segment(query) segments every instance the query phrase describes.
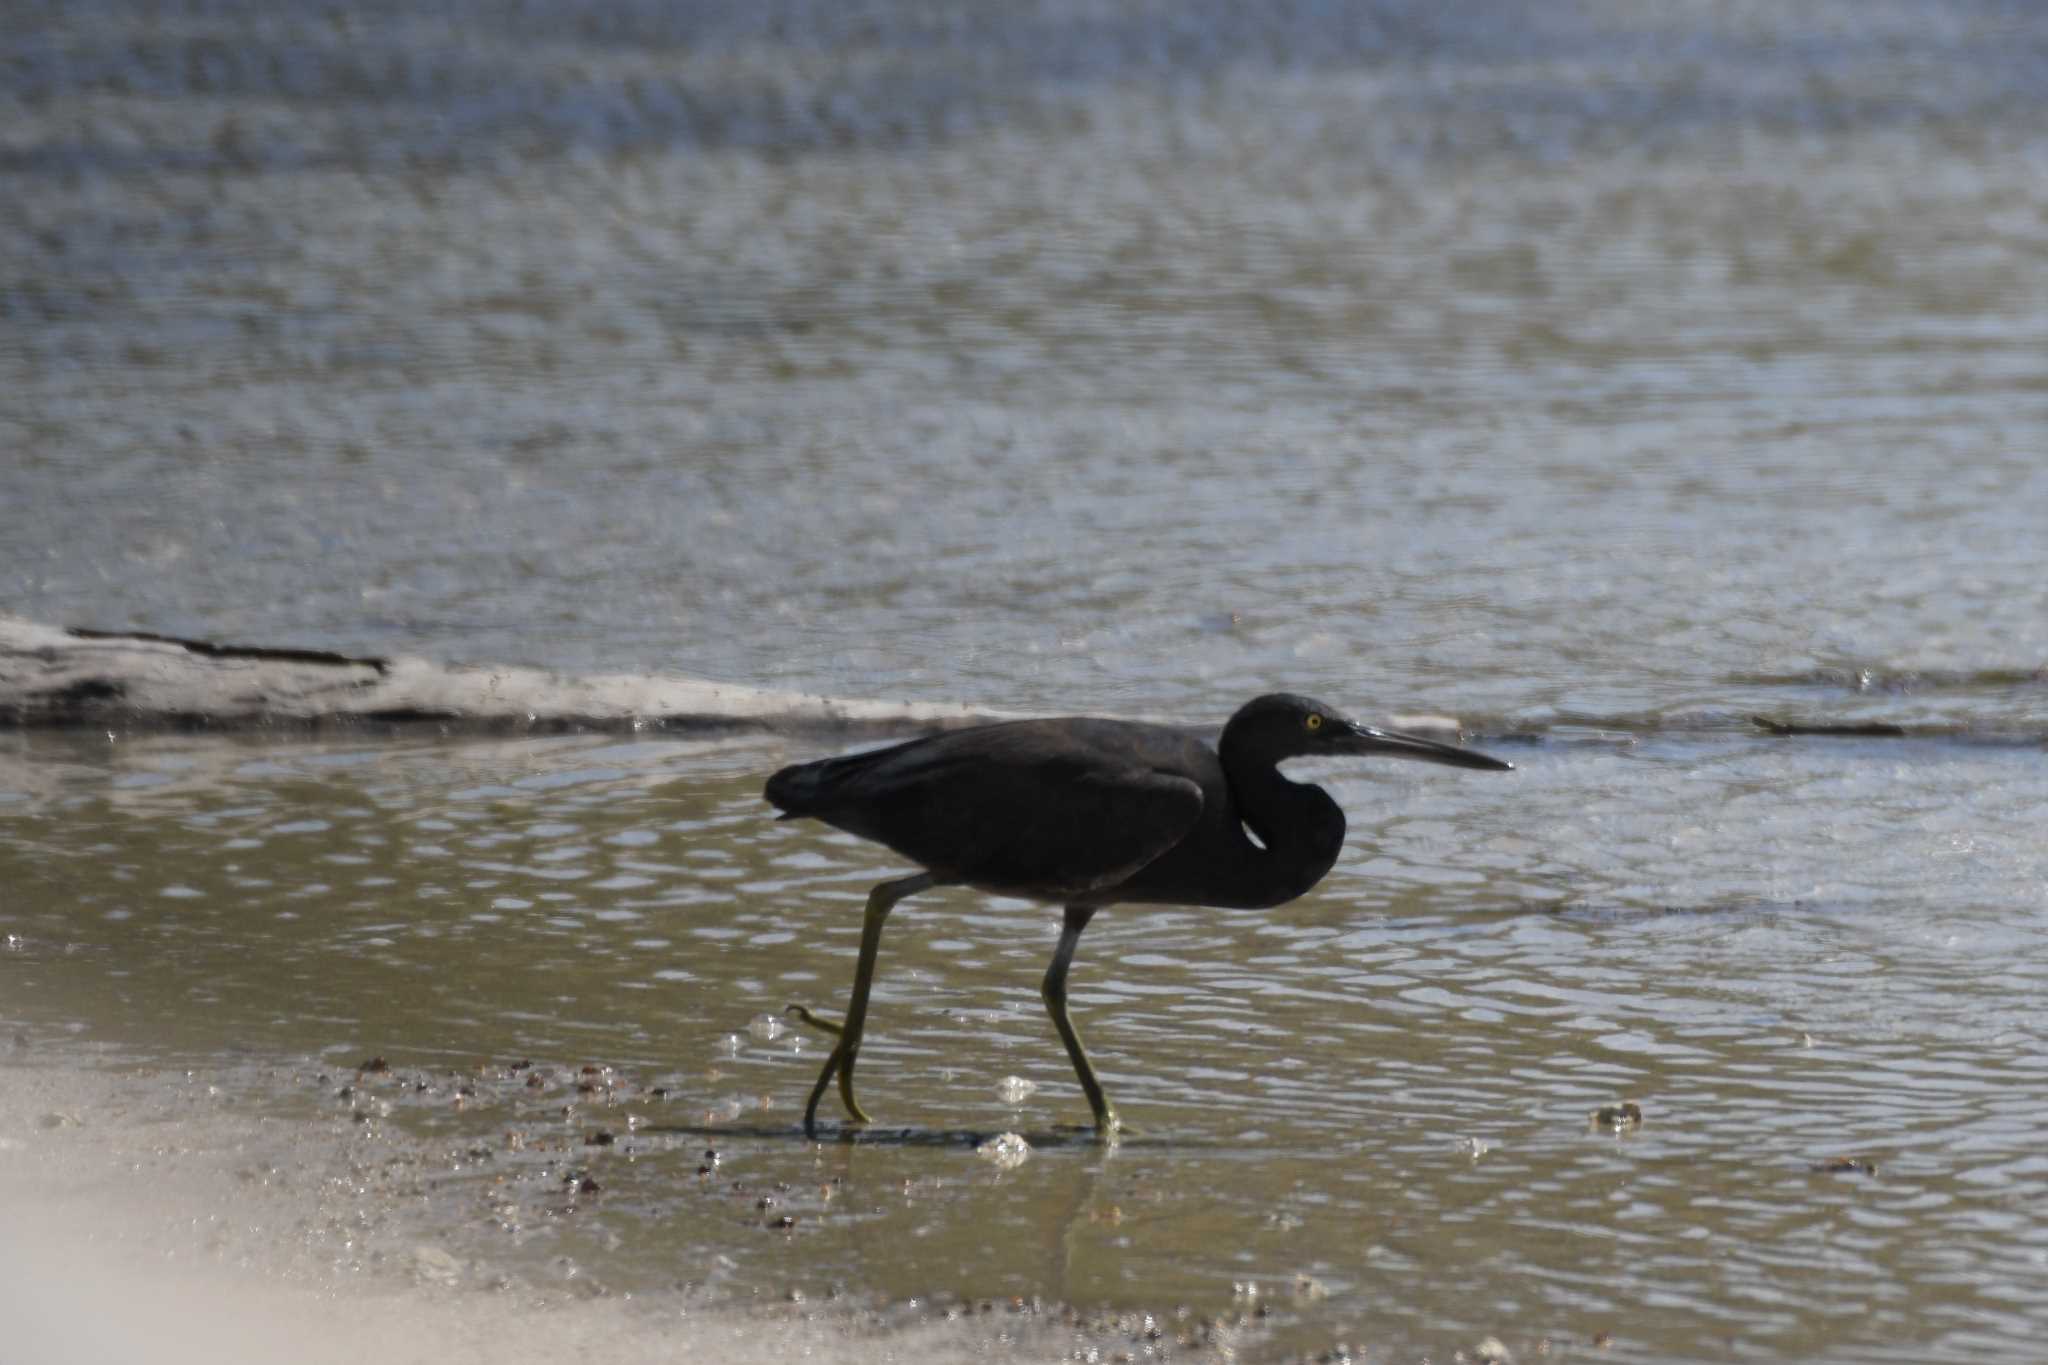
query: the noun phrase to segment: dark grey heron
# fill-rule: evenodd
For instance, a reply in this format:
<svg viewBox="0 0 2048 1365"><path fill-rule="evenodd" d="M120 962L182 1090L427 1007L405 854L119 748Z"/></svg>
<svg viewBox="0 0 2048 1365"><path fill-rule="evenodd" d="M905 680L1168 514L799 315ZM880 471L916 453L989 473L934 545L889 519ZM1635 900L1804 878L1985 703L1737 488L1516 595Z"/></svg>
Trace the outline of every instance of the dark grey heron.
<svg viewBox="0 0 2048 1365"><path fill-rule="evenodd" d="M934 886L957 885L1064 906L1064 925L1041 993L1092 1109L1098 1134L1110 1136L1119 1123L1067 1011L1067 976L1080 936L1098 908L1123 902L1261 909L1283 904L1315 886L1337 859L1346 826L1341 808L1322 788L1282 776L1277 764L1298 757L1387 755L1483 770L1509 770L1510 764L1451 744L1358 724L1306 696L1270 693L1246 703L1227 723L1215 748L1183 730L1157 725L1087 717L1013 721L945 733L869 752L784 767L769 779L764 794L785 818L810 817L887 846L924 870L874 886L868 898L852 994L843 1025L793 1005L790 1012L837 1038L804 1110L806 1133L815 1133L816 1108L836 1072L844 1106L857 1123L870 1121L854 1098L853 1081L884 922L896 902Z"/></svg>

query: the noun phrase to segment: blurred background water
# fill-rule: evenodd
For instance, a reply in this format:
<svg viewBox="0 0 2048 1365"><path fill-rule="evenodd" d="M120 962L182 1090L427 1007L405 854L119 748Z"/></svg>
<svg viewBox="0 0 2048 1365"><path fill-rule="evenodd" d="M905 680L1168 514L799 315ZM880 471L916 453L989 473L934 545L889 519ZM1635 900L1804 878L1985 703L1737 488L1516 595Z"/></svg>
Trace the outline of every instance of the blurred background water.
<svg viewBox="0 0 2048 1365"><path fill-rule="evenodd" d="M2014 4L1351 5L148 5L20 5L5 40L0 380L7 390L0 583L20 613L73 623L587 668L673 668L715 677L1056 708L1172 707L1214 715L1272 681L1390 702L1417 697L1502 713L1712 706L1731 677L1816 669L2037 668L2047 653L2034 534L2043 505L2048 24Z"/></svg>
<svg viewBox="0 0 2048 1365"><path fill-rule="evenodd" d="M587 670L661 670L834 692L1217 721L1249 693L1289 686L1360 711L1453 713L1521 766L1513 776L1327 771L1355 818L1352 848L1324 888L1266 919L1155 910L1105 915L1075 968L1077 1012L1134 1123L1158 1137L1109 1159L1066 1145L998 1180L952 1149L759 1143L757 1170L798 1186L821 1164L868 1191L952 1179L953 1196L801 1208L806 1274L857 1293L1005 1293L1222 1311L1247 1281L1292 1286L1272 1350L1373 1341L1398 1356L1611 1337L1645 1358L2022 1355L2048 1318L2041 991L2048 710L2048 15L2024 3L1114 4L61 3L6 6L0 68L0 606L66 624ZM734 1287L782 1286L788 1247L675 1212L700 1194L694 1124L787 1125L816 1059L745 1029L792 991L837 1008L862 892L888 861L813 828L769 824L755 794L785 745L314 745L20 738L4 741L0 1013L39 1040L79 1034L162 1065L305 1064L304 1084L247 1083L246 1103L293 1112L334 1059L614 1065L678 1095L584 1256L596 1277L646 1288L649 1263L725 1256ZM876 1112L943 1132L1077 1117L1034 992L1052 932L1042 916L956 894L911 903L893 930L864 1083ZM1907 741L1765 739L1755 714L1902 725ZM1629 1094L1653 1119L1632 1137L1587 1132L1585 1112ZM451 1212L434 1233L511 1257L524 1240ZM1045 1083L1020 1116L992 1096L1005 1070ZM1840 1151L1875 1153L1878 1180L1808 1170ZM399 1107L389 1123L422 1142L458 1119Z"/></svg>

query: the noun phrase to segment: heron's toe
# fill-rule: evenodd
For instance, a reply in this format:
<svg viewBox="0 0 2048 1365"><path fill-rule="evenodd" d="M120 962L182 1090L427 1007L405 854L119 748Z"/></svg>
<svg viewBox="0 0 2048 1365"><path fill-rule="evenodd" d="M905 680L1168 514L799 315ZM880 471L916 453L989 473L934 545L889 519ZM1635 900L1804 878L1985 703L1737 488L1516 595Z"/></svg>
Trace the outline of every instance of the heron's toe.
<svg viewBox="0 0 2048 1365"><path fill-rule="evenodd" d="M839 1076L839 1088L843 1105L854 1122L867 1124L873 1122L858 1103L854 1094L850 1067L842 1066Z"/></svg>
<svg viewBox="0 0 2048 1365"><path fill-rule="evenodd" d="M840 1037L843 1032L843 1026L839 1023L820 1017L803 1005L793 1003L785 1006L784 1014L809 1027L834 1037Z"/></svg>

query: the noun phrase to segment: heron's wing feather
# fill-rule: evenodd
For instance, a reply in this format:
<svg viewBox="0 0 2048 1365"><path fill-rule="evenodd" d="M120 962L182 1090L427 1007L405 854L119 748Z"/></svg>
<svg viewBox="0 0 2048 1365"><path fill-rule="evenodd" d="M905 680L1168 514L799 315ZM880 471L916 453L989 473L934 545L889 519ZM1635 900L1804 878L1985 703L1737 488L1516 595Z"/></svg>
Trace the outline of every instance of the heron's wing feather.
<svg viewBox="0 0 2048 1365"><path fill-rule="evenodd" d="M1128 880L1180 842L1198 823L1204 802L1201 787L1187 777L1153 771L1132 770L1115 773L1094 773L1053 786L1025 817L991 821L959 820L960 879L987 887L1069 898L1101 891ZM934 870L944 870L945 854L934 851Z"/></svg>
<svg viewBox="0 0 2048 1365"><path fill-rule="evenodd" d="M1202 784L1184 773L1181 758L1142 749L1112 750L1021 727L1005 735L983 731L974 745L934 743L878 763L846 784L848 818L832 817L834 823L889 845L951 881L1048 898L1085 896L1123 882L1172 848L1198 824L1205 802Z"/></svg>

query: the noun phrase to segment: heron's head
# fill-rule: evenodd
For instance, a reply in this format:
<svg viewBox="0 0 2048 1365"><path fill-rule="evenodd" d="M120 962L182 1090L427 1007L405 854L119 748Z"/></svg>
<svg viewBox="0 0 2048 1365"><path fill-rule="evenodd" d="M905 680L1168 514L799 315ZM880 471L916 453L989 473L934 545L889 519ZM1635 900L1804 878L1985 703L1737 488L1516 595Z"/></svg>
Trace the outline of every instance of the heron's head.
<svg viewBox="0 0 2048 1365"><path fill-rule="evenodd" d="M1431 739L1359 724L1319 701L1294 694L1278 693L1257 697L1239 709L1225 727L1222 742L1226 750L1272 762L1298 757L1383 755L1482 770L1510 770L1512 765L1481 753Z"/></svg>

